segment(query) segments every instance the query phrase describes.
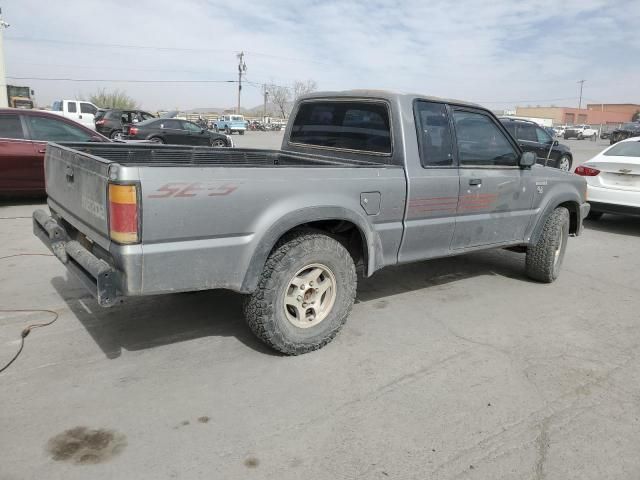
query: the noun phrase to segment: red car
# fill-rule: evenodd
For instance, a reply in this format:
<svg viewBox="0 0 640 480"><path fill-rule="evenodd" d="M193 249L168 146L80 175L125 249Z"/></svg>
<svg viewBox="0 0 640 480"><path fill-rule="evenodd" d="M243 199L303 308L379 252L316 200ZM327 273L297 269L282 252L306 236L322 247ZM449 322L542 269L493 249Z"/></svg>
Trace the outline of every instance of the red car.
<svg viewBox="0 0 640 480"><path fill-rule="evenodd" d="M4 196L31 195L43 195L45 192L43 160L47 142L63 143L68 142L109 142L107 138L73 121L52 113L44 111L6 108L1 108L0 113L0 195Z"/></svg>

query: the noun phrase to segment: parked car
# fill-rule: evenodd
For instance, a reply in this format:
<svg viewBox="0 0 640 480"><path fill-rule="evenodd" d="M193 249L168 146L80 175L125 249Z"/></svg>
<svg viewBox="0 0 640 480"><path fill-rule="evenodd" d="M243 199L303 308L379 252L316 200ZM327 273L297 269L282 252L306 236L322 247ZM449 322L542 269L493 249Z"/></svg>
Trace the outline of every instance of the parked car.
<svg viewBox="0 0 640 480"><path fill-rule="evenodd" d="M192 122L178 119L155 118L132 125L124 125L122 138L132 140L148 140L157 143L180 145L204 145L216 147L232 147L233 145L231 138L223 134L217 133L201 127Z"/></svg>
<svg viewBox="0 0 640 480"><path fill-rule="evenodd" d="M591 159L576 168L575 173L584 177L587 182L589 202L592 206L588 218L596 221L605 213L640 216L640 138L635 137L622 140L609 147Z"/></svg>
<svg viewBox="0 0 640 480"><path fill-rule="evenodd" d="M95 116L99 109L92 103L87 101L73 100L57 100L52 103L51 113L53 113L75 121L91 129L95 129Z"/></svg>
<svg viewBox="0 0 640 480"><path fill-rule="evenodd" d="M566 125L561 125L553 127L553 128L555 136L559 137L563 137L565 131L567 127Z"/></svg>
<svg viewBox="0 0 640 480"><path fill-rule="evenodd" d="M579 234L588 209L585 180L577 175L535 165L536 155L522 150L496 117L479 105L424 96L377 91L308 94L297 100L279 150L239 149L203 149L146 145L110 145L106 148L52 146L47 150L46 165L50 212L34 211L34 232L72 272L80 275L103 307L112 305L124 297L220 288L246 293L245 315L249 326L262 341L285 354L302 354L322 347L332 340L346 320L356 295L356 265L366 277L386 266L509 246L526 253L525 272L534 280L552 283L559 275L569 236ZM73 175L74 188L68 188L69 172Z"/></svg>
<svg viewBox="0 0 640 480"><path fill-rule="evenodd" d="M575 125L577 126L568 127L564 130L563 139L576 138L580 140L587 138L595 140L599 132L588 125Z"/></svg>
<svg viewBox="0 0 640 480"><path fill-rule="evenodd" d="M107 138L78 123L47 111L3 108L0 112L0 194L4 196L31 195L41 195L45 194L44 173L44 159L47 142L107 142Z"/></svg>
<svg viewBox="0 0 640 480"><path fill-rule="evenodd" d="M516 139L523 151L530 151L536 154L537 162L542 165L551 166L566 171L570 171L573 159L572 154L569 147L561 144L550 135L547 130L532 121L519 119L515 119L508 117L501 117L500 120L512 136Z"/></svg>
<svg viewBox="0 0 640 480"><path fill-rule="evenodd" d="M622 124L622 126L612 131L610 137L610 144L613 144L627 138L637 137L640 136L640 122L630 122Z"/></svg>
<svg viewBox="0 0 640 480"><path fill-rule="evenodd" d="M224 115L220 116L218 120L214 122L214 130L217 132L224 131L227 135L231 135L236 132L243 136L247 128L247 124L242 115Z"/></svg>
<svg viewBox="0 0 640 480"><path fill-rule="evenodd" d="M132 110L110 109L106 110L100 109L95 117L95 129L100 133L112 139L119 139L122 135L124 125L129 125L139 123L154 118L154 115L144 111L138 110Z"/></svg>

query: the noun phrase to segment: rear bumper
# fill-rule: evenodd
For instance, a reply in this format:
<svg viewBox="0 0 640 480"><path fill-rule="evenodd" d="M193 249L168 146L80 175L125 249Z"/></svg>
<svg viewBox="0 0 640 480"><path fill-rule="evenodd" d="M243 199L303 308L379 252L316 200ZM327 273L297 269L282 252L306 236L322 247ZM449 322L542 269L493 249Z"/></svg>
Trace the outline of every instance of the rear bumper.
<svg viewBox="0 0 640 480"><path fill-rule="evenodd" d="M640 207L634 206L615 204L609 203L591 202L592 207L592 211L597 212L613 214L635 216L640 216Z"/></svg>
<svg viewBox="0 0 640 480"><path fill-rule="evenodd" d="M97 257L78 242L69 238L67 231L52 217L42 210L36 210L33 214L33 227L34 233L54 254L83 284L93 295L101 306L106 307L114 305L121 296L121 273L115 269L103 260Z"/></svg>

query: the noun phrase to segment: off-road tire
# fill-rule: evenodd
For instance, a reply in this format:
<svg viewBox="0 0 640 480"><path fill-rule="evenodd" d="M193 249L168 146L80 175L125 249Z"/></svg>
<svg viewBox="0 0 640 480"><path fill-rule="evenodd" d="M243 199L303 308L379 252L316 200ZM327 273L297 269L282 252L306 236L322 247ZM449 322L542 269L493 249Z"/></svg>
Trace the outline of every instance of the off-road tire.
<svg viewBox="0 0 640 480"><path fill-rule="evenodd" d="M540 282L551 283L558 277L566 249L570 225L570 215L568 210L563 207L558 207L551 214L545 222L541 236L536 244L527 248L525 267L526 273L529 277ZM556 258L556 252L559 252L557 260Z"/></svg>
<svg viewBox="0 0 640 480"><path fill-rule="evenodd" d="M250 328L261 341L276 350L288 355L299 355L321 348L327 344L336 336L348 317L356 295L357 277L353 259L345 247L337 240L321 232L310 230L302 230L285 235L276 245L267 259L256 291L248 297L244 308L245 318ZM299 328L288 320L284 308L284 296L290 281L299 270L310 264L322 264L329 268L335 277L336 287L335 302L325 319L310 328Z"/></svg>
<svg viewBox="0 0 640 480"><path fill-rule="evenodd" d="M596 221L600 219L603 215L603 212L594 211L590 211L586 218L587 220Z"/></svg>

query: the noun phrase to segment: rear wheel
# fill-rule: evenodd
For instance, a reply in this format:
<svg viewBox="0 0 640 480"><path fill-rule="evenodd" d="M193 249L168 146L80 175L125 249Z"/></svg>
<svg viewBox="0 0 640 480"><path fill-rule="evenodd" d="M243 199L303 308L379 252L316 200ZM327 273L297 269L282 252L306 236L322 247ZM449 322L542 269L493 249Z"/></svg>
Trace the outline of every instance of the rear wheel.
<svg viewBox="0 0 640 480"><path fill-rule="evenodd" d="M266 263L257 289L248 299L245 305L245 317L250 328L264 343L281 352L290 355L302 354L321 348L333 339L346 321L354 301L357 281L355 267L352 257L340 242L322 233L311 231L301 231L288 234L275 246Z"/></svg>
<svg viewBox="0 0 640 480"><path fill-rule="evenodd" d="M243 130L241 130L237 133L239 133L239 135L244 135L245 131Z"/></svg>
<svg viewBox="0 0 640 480"><path fill-rule="evenodd" d="M151 137L149 140L154 143L160 144L164 144L165 142L162 138L158 137Z"/></svg>
<svg viewBox="0 0 640 480"><path fill-rule="evenodd" d="M558 277L565 253L568 240L570 221L570 215L568 210L563 207L557 207L547 219L544 225L542 234L536 244L527 248L525 267L527 275L532 279L547 283L551 283Z"/></svg>
<svg viewBox="0 0 640 480"><path fill-rule="evenodd" d="M590 211L586 218L586 219L596 221L600 219L603 215L603 212L591 211Z"/></svg>
<svg viewBox="0 0 640 480"><path fill-rule="evenodd" d="M111 139L116 140L121 140L122 138L122 133L124 133L120 130L115 130L111 132L110 137Z"/></svg>
<svg viewBox="0 0 640 480"><path fill-rule="evenodd" d="M225 134L229 135L233 134L232 133L231 129L227 126L225 129Z"/></svg>

